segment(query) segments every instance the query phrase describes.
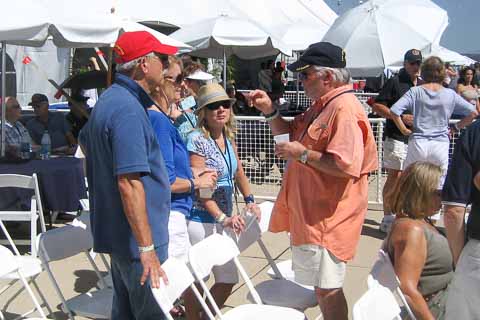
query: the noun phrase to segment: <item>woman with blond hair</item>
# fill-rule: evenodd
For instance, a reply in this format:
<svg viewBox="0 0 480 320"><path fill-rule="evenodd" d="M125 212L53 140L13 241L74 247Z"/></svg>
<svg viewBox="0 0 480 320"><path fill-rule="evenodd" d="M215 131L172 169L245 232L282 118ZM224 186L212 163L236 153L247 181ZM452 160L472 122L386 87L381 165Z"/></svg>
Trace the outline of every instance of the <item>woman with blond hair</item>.
<svg viewBox="0 0 480 320"><path fill-rule="evenodd" d="M446 237L435 228L430 219L441 207L441 199L438 184L443 171L439 166L426 162L416 162L404 170L396 186L392 206L393 211L396 215L396 219L389 234L383 244L383 249L388 253L400 282L400 288L407 298L408 303L417 319L443 319L445 310L446 289L453 276L453 261Z"/></svg>
<svg viewBox="0 0 480 320"><path fill-rule="evenodd" d="M399 100L390 109L392 119L403 134L409 136L408 148L405 167L417 161L430 161L442 167L442 175L439 185L440 189L443 185L448 166L449 144L449 121L453 113L463 116L462 120L455 125L456 130L460 130L472 122L477 115L475 107L466 101L452 90L442 86L446 73L444 63L440 58L433 56L424 61L421 70L421 75L425 83L412 88ZM400 116L406 111L411 111L414 117L412 130L408 129L402 121Z"/></svg>
<svg viewBox="0 0 480 320"><path fill-rule="evenodd" d="M260 209L255 203L248 181L238 156L234 140L235 128L235 120L231 107L234 99L229 98L222 86L215 84L209 84L200 88L197 101L198 105L196 112L198 116L197 128L188 137L187 147L190 153L191 166L198 170L212 169L216 171L218 177L216 187L212 190L200 190L200 194L194 202L193 208L188 219L188 232L192 245L215 233L222 233L224 228L232 228L237 234L245 229L245 221L242 216L234 214L232 198L236 185L242 194L248 211L260 217ZM215 283L210 291L218 305L222 307L232 290L234 284L238 282L238 275L234 263L231 261L222 266L216 266L212 269L215 279ZM193 310L187 309L187 319L200 319L200 308ZM185 297L186 304L188 299Z"/></svg>

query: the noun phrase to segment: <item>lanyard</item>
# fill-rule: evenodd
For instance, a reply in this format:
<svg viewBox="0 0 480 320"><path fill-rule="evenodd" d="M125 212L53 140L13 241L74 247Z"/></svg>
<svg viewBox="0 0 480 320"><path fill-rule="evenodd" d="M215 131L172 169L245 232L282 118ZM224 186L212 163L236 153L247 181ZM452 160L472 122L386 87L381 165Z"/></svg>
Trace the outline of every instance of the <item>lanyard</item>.
<svg viewBox="0 0 480 320"><path fill-rule="evenodd" d="M227 144L227 139L223 130L222 132L224 140L224 143L228 158L228 162L227 159L224 153L221 149L220 147L215 140L211 138L214 142L219 151L223 158L228 170L229 176L229 183L232 183L233 179L233 171L231 158L230 151Z"/></svg>
<svg viewBox="0 0 480 320"><path fill-rule="evenodd" d="M321 109L321 110L316 113L315 116L311 117L311 118L308 124L305 128L300 137L297 141L301 141L304 137L308 130L308 129L311 125L318 117L326 108L333 100L344 94L354 92L354 90L349 90L340 93L336 95L329 100L327 102Z"/></svg>

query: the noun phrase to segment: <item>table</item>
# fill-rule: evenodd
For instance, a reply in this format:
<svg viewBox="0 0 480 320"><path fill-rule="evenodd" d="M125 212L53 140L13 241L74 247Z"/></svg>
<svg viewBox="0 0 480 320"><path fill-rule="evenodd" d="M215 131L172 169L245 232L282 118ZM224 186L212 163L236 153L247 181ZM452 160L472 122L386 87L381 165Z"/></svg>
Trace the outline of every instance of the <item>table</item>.
<svg viewBox="0 0 480 320"><path fill-rule="evenodd" d="M47 210L65 212L79 210L79 200L87 197L87 195L82 160L74 157L61 157L44 160L33 160L21 163L0 163L0 174L18 174L31 176L35 172L37 175L43 207ZM25 210L30 207L30 201L33 191L11 188L3 188L0 191L0 210L10 210L20 209Z"/></svg>

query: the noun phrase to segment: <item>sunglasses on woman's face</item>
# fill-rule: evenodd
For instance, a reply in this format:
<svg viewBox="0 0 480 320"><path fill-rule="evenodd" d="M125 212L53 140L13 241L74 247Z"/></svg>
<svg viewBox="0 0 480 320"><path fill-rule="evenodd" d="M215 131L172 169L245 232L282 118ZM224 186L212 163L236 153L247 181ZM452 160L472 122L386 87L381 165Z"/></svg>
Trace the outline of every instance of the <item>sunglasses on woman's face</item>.
<svg viewBox="0 0 480 320"><path fill-rule="evenodd" d="M230 101L220 101L212 103L211 103L206 106L208 110L213 110L211 111L217 110L221 107L223 107L225 109L229 109L231 108L231 104Z"/></svg>
<svg viewBox="0 0 480 320"><path fill-rule="evenodd" d="M183 75L181 74L179 74L175 79L171 76L165 76L165 79L172 82L173 83L177 85L180 85L183 81Z"/></svg>

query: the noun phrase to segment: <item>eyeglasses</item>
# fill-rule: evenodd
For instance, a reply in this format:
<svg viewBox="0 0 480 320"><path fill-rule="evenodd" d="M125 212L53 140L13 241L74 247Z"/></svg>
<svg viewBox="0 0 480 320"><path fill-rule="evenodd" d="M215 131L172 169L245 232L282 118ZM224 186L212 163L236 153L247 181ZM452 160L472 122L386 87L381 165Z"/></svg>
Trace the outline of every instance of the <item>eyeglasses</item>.
<svg viewBox="0 0 480 320"><path fill-rule="evenodd" d="M206 106L208 110L215 111L213 110L217 110L221 107L223 107L225 109L230 109L231 107L231 102L227 100L223 100L225 101L220 101L211 103Z"/></svg>
<svg viewBox="0 0 480 320"><path fill-rule="evenodd" d="M177 84L175 85L180 85L183 81L184 79L182 74L179 74L175 79L171 76L165 76L165 79L171 82Z"/></svg>
<svg viewBox="0 0 480 320"><path fill-rule="evenodd" d="M169 68L169 64L168 55L163 55L158 53L154 53L154 55L150 57L152 57L156 58L161 61L162 64L164 69L168 69Z"/></svg>
<svg viewBox="0 0 480 320"><path fill-rule="evenodd" d="M316 73L315 71L311 72L304 71L300 72L299 72L298 76L300 81L304 81L307 80L310 74Z"/></svg>

